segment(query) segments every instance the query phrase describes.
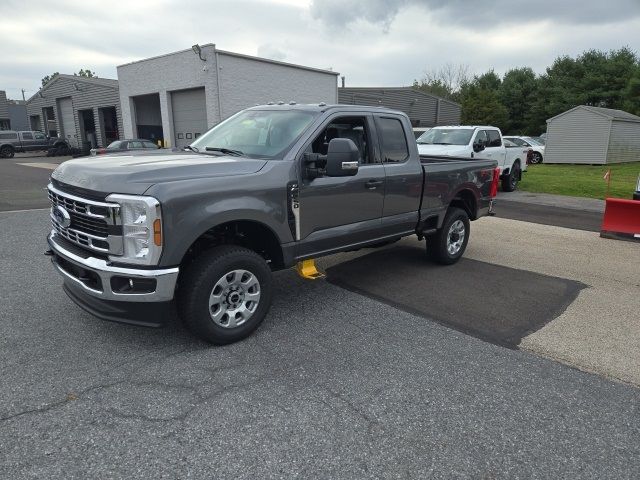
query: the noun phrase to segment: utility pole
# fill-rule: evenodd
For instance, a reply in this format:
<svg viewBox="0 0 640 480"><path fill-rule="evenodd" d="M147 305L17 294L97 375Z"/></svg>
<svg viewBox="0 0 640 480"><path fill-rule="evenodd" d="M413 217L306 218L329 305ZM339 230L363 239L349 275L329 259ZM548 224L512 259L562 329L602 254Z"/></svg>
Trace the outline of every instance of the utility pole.
<svg viewBox="0 0 640 480"><path fill-rule="evenodd" d="M25 89L21 89L22 94L22 98L24 102L25 100Z"/></svg>

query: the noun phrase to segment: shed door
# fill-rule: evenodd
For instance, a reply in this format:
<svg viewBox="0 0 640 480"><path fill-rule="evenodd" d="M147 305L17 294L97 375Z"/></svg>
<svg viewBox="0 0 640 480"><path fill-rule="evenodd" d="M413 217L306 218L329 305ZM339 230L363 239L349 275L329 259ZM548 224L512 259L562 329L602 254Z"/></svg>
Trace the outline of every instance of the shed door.
<svg viewBox="0 0 640 480"><path fill-rule="evenodd" d="M175 137L175 146L180 148L190 144L199 136L207 130L206 106L205 93L204 87L196 89L174 92L171 94Z"/></svg>
<svg viewBox="0 0 640 480"><path fill-rule="evenodd" d="M62 136L73 146L77 146L76 141L76 131L71 97L58 99L58 106L61 120Z"/></svg>

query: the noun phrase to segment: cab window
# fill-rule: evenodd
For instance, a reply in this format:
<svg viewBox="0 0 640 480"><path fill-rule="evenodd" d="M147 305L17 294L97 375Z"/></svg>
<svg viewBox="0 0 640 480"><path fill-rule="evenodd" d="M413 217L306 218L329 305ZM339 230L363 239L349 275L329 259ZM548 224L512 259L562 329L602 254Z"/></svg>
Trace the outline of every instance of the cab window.
<svg viewBox="0 0 640 480"><path fill-rule="evenodd" d="M366 117L362 116L348 117L340 117L333 119L319 135L314 140L311 145L311 152L326 155L328 150L329 142L335 138L346 138L352 140L357 147L360 153L360 163L365 164L372 163L373 156L371 153L370 136L367 125Z"/></svg>
<svg viewBox="0 0 640 480"><path fill-rule="evenodd" d="M400 163L406 161L409 156L408 146L404 129L400 120L395 118L379 117L377 121L378 128L381 141L382 156L385 163Z"/></svg>
<svg viewBox="0 0 640 480"><path fill-rule="evenodd" d="M488 147L500 147L502 144L500 133L496 130L488 130L487 133L489 140Z"/></svg>

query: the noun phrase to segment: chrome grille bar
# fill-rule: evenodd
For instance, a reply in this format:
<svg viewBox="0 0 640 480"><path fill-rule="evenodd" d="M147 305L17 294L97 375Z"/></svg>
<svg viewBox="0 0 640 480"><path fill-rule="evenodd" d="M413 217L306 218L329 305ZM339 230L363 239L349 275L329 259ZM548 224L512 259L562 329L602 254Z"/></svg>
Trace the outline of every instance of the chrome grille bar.
<svg viewBox="0 0 640 480"><path fill-rule="evenodd" d="M52 207L51 218L54 231L64 238L83 248L105 254L118 255L123 254L123 240L121 235L110 234L110 230L117 231L120 227L120 205L113 203L101 202L82 198L62 191L49 184L48 189L48 194ZM60 223L60 219L54 216L54 210L58 207L64 209L68 217L64 225Z"/></svg>

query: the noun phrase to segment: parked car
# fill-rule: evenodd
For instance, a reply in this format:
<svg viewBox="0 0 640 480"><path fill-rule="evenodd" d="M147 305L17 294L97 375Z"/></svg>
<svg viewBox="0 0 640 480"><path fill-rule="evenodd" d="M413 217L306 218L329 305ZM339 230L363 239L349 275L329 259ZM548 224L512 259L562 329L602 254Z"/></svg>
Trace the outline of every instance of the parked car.
<svg viewBox="0 0 640 480"><path fill-rule="evenodd" d="M322 104L258 106L240 112L201 135L186 151L97 158L93 161L73 160L61 164L52 174L48 188L52 206L53 229L47 238L53 263L63 279L65 292L78 306L103 319L159 327L169 317L174 305L190 332L216 345L233 342L248 336L265 318L275 290L271 272L298 265L301 276L316 277L309 259L369 246L378 246L413 234L426 241L428 255L441 264L453 264L462 257L470 237L469 222L490 213L500 177L495 160L474 158L420 157L407 114L384 108Z"/></svg>
<svg viewBox="0 0 640 480"><path fill-rule="evenodd" d="M158 145L149 140L143 139L128 139L124 140L118 140L114 141L105 148L95 148L90 150L90 154L93 156L98 155L115 153L139 150L154 150L160 148Z"/></svg>
<svg viewBox="0 0 640 480"><path fill-rule="evenodd" d="M507 154L507 150L504 146L500 129L490 126L439 126L433 128L417 139L418 149L421 155L443 155L466 158L483 158L496 160L500 171L500 176L503 190L509 192L516 190L518 183L521 179L522 174L527 168L526 159L514 158Z"/></svg>
<svg viewBox="0 0 640 480"><path fill-rule="evenodd" d="M416 139L418 138L426 132L430 130L432 128L428 127L415 127L412 129Z"/></svg>
<svg viewBox="0 0 640 480"><path fill-rule="evenodd" d="M545 151L545 145L539 142L532 137L526 136L507 136L503 138L505 138L520 146L531 148L533 152L530 164L538 164L543 162L544 155Z"/></svg>
<svg viewBox="0 0 640 480"><path fill-rule="evenodd" d="M39 131L0 131L0 158L12 158L17 153L54 150L56 154L65 155L70 154L70 148L66 140L56 137L50 137Z"/></svg>

